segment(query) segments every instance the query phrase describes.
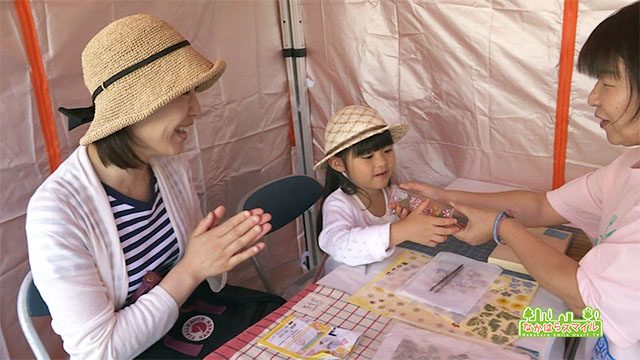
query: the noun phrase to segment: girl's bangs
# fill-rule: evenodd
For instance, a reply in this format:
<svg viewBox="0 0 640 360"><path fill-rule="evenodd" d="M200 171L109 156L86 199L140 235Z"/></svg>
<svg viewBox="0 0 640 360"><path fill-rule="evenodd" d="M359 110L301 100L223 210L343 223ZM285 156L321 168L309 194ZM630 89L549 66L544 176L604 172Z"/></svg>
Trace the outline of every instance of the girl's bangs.
<svg viewBox="0 0 640 360"><path fill-rule="evenodd" d="M351 149L354 157L362 156L367 154L381 149L385 147L393 144L393 139L389 130L387 130L382 133L374 135L359 142L355 144L346 150Z"/></svg>

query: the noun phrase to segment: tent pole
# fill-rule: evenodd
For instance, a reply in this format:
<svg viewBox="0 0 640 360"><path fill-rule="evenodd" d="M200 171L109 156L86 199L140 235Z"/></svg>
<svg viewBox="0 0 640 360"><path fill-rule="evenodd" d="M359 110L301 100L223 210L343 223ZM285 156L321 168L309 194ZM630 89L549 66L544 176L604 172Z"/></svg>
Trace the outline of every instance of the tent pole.
<svg viewBox="0 0 640 360"><path fill-rule="evenodd" d="M303 28L303 21L299 11L297 0L279 0L283 46L283 54L285 58L289 88L291 111L292 115L296 149L296 173L314 177L313 166L312 138L309 105L306 82L306 52ZM313 206L303 217L306 251L305 268L310 269L318 265L320 255L316 237L316 223L317 210Z"/></svg>

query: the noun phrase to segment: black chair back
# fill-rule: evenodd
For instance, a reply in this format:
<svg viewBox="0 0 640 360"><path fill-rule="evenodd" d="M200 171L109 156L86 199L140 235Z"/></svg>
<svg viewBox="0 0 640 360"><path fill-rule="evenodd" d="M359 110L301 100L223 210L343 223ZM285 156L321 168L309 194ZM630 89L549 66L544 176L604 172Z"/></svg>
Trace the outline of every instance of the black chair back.
<svg viewBox="0 0 640 360"><path fill-rule="evenodd" d="M27 293L27 308L30 316L35 317L39 317L51 315L50 314L48 307L42 298L40 294L32 280Z"/></svg>
<svg viewBox="0 0 640 360"><path fill-rule="evenodd" d="M315 203L319 200L322 195L323 189L322 185L312 177L300 175L293 175L275 180L260 187L248 196L242 205L242 210L247 210L255 208L261 208L272 215L271 223L272 227L271 232L276 231L300 216Z"/></svg>

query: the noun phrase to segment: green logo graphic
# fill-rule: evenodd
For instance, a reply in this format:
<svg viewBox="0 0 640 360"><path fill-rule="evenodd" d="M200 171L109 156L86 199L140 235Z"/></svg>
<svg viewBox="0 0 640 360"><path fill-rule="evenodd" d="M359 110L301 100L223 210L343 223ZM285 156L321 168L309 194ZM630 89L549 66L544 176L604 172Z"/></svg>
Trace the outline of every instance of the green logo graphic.
<svg viewBox="0 0 640 360"><path fill-rule="evenodd" d="M521 319L518 323L519 327L518 334L521 337L601 337L603 333L602 326L602 321L600 318L600 311L587 306L582 310L582 319L575 320L573 313L569 311L559 315L555 320L553 316L553 309L549 308L545 311L538 308L527 307L523 310Z"/></svg>

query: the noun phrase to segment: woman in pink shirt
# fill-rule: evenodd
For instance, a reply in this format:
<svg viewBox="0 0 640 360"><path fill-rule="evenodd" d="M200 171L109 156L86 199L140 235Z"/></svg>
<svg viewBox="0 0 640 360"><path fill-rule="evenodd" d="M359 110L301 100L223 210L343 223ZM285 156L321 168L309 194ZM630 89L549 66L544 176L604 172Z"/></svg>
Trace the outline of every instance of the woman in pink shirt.
<svg viewBox="0 0 640 360"><path fill-rule="evenodd" d="M514 191L499 193L475 193L445 190L418 183L405 184L401 187L428 198L449 202L470 218L466 230L457 233L456 237L473 245L493 240L510 246L530 273L540 284L563 300L568 307L578 315L586 305L600 310L605 337L585 342L589 346L583 356L598 359L640 359L640 148L634 148L627 151L607 166L570 182L558 189L545 193ZM639 26L640 2L634 2L610 16L597 26L581 49L578 61L578 70L598 79L588 98L588 103L595 108L595 114L611 145L640 146L640 45ZM559 252L527 232L526 227L550 226L564 224L569 222L578 225L593 241L593 248L578 262Z"/></svg>

